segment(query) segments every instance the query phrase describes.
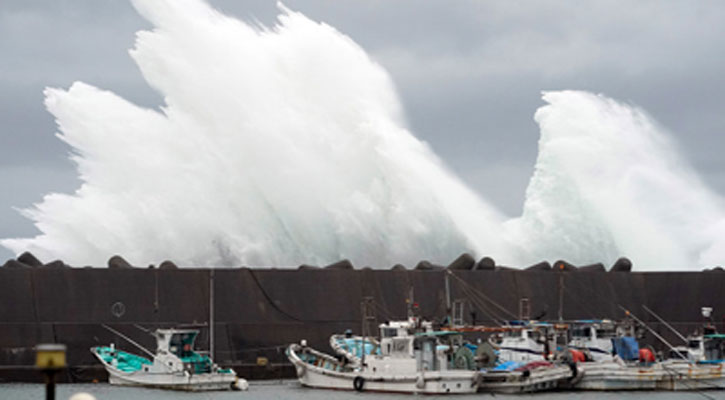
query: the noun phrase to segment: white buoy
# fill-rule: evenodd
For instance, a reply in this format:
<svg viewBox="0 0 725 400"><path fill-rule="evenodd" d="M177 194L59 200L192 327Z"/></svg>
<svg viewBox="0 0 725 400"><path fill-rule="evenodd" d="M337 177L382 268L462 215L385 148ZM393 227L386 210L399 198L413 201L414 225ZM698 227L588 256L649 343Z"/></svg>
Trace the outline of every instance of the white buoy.
<svg viewBox="0 0 725 400"><path fill-rule="evenodd" d="M245 391L248 390L249 386L248 381L242 378L238 378L232 385L232 389L241 391Z"/></svg>
<svg viewBox="0 0 725 400"><path fill-rule="evenodd" d="M80 392L72 395L69 399L70 400L96 400L96 397L89 393L84 392Z"/></svg>

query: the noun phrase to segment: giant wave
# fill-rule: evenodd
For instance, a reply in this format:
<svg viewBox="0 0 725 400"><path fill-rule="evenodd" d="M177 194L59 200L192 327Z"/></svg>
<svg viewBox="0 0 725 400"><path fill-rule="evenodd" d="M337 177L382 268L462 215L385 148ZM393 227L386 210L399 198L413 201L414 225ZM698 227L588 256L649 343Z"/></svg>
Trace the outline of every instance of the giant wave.
<svg viewBox="0 0 725 400"><path fill-rule="evenodd" d="M278 266L324 264L348 257L357 266L385 267L397 263L411 264L423 259L444 263L466 251L512 265L524 265L546 259L565 259L573 263L610 262L625 254L640 268L681 268L719 263L725 253L725 215L721 199L701 182L692 168L680 158L666 133L642 111L599 95L576 91L548 92L535 117L541 128L540 151L521 217L509 219L456 178L426 145L409 131L390 76L348 37L283 6L275 27L252 25L224 15L199 0L136 0L133 5L155 28L139 33L131 54L149 85L164 95L162 110L143 109L110 92L76 81L69 89L46 89L46 108L56 117L60 138L71 146L82 184L74 194L50 194L24 213L42 233L33 238L3 239L0 244L16 252L30 251L44 259L60 258L74 265L101 265L110 255L120 254L136 265L170 258L183 265L208 266L237 265Z"/></svg>

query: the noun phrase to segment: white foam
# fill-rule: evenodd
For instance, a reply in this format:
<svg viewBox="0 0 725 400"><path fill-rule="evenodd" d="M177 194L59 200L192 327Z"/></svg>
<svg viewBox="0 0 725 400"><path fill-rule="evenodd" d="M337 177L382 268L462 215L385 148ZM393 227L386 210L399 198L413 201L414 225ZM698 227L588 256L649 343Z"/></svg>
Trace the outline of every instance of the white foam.
<svg viewBox="0 0 725 400"><path fill-rule="evenodd" d="M711 248L718 240L716 225L725 222L722 200L702 183L690 165L679 157L669 136L641 110L592 93L570 91L544 93L543 99L550 104L538 109L535 118L541 129L538 158L535 171L528 188L522 218L510 222L512 239L521 244L526 261L563 258L578 264L601 262L609 265L622 255L629 257L639 269L683 269L722 262L724 253Z"/></svg>
<svg viewBox="0 0 725 400"><path fill-rule="evenodd" d="M62 259L70 264L102 266L111 255L120 254L137 266L171 259L182 265L236 265L277 266L330 263L346 257L359 266L388 267L396 262L412 265L422 258L444 264L466 251L520 267L543 260L564 259L577 264L596 262L612 263L618 256L628 256L638 268L686 268L721 263L725 255L725 223L722 202L678 155L668 137L643 111L588 92L547 92L535 118L541 127L540 151L521 217L509 221L452 175L429 148L408 131L398 98L388 74L345 34L283 7L276 27L256 27L223 15L198 0L136 0L133 4L156 28L138 33L132 55L148 83L165 97L162 111L140 108L107 91L77 82L68 89L46 89L46 107L57 118L59 137L71 146L83 185L73 194L51 194L25 213L43 233L34 238L0 240L0 244L18 253L29 250L43 260Z"/></svg>
<svg viewBox="0 0 725 400"><path fill-rule="evenodd" d="M169 258L186 265L274 265L323 264L347 258L359 266L387 267L399 261L410 265L423 258L445 263L466 250L480 250L498 241L494 228L501 218L442 166L438 158L406 129L400 103L387 73L351 40L328 25L313 22L301 14L283 9L277 26L270 29L254 27L218 13L202 2L191 0L135 1L136 8L156 26L153 31L138 32L136 45L131 53L149 84L162 93L166 104L161 112L140 108L114 95L82 83L74 83L69 90L47 89L46 106L57 119L62 139L72 146L84 185L73 195L51 194L27 214L43 233L36 238L3 240L2 244L18 252L29 250L42 259L60 258L75 265L103 265L110 255L120 254L138 266Z"/></svg>

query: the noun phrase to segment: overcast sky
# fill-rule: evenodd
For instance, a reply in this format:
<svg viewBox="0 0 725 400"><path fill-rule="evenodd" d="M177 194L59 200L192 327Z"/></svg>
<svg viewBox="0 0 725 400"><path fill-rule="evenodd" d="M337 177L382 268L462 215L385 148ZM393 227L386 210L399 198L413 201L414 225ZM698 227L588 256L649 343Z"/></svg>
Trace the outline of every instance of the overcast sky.
<svg viewBox="0 0 725 400"><path fill-rule="evenodd" d="M286 0L285 5L317 21L326 22L352 38L388 70L396 84L412 131L431 145L437 154L467 183L511 217L520 215L526 189L537 155L538 128L532 118L543 90L579 89L592 91L641 106L673 134L684 155L695 167L709 186L725 196L725 78L725 1L513 1L412 1L304 1ZM72 193L79 185L73 164L68 160L69 148L54 136L56 129L52 116L44 109L42 91L45 86L68 88L76 79L112 91L138 104L158 108L162 99L147 86L127 52L133 45L135 31L150 28L126 0L2 0L0 14L0 238L34 236L38 231L14 209L28 207L50 192ZM211 0L213 5L227 14L272 25L278 12L273 1ZM12 257L11 252L0 248L0 261Z"/></svg>

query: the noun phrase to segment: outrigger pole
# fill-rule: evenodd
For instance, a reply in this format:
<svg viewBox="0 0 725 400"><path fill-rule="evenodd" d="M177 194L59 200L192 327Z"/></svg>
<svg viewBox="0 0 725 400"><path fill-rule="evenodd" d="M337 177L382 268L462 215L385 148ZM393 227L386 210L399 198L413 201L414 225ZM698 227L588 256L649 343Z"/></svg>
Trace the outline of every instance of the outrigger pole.
<svg viewBox="0 0 725 400"><path fill-rule="evenodd" d="M626 315L632 317L635 321L639 323L643 326L658 339L666 345L673 351L681 358L686 361L692 364L692 361L687 358L678 350L667 341L660 335L646 324L645 322L638 318L632 313L621 305L617 306L624 311Z"/></svg>
<svg viewBox="0 0 725 400"><path fill-rule="evenodd" d="M663 324L673 332L682 340L686 343L688 343L688 340L683 336L673 327L660 317L653 311L650 309L645 305L641 306L648 312L656 318Z"/></svg>
<svg viewBox="0 0 725 400"><path fill-rule="evenodd" d="M138 343L123 334L116 330L105 324L101 324L102 327L117 335L123 339L127 341L138 348L151 357L152 361L155 356L156 355L142 346Z"/></svg>

